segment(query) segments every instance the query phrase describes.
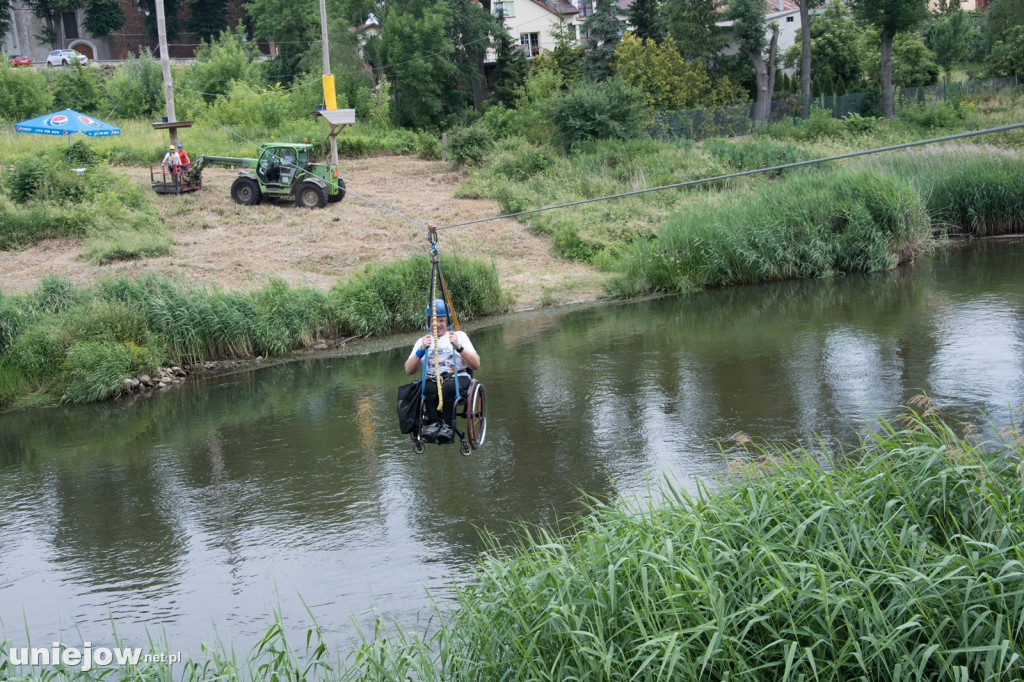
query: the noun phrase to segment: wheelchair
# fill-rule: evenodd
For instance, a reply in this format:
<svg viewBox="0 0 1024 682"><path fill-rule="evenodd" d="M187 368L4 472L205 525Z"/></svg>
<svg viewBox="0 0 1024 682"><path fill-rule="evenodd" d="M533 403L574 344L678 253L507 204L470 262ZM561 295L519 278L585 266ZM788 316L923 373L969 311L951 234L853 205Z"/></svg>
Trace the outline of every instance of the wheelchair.
<svg viewBox="0 0 1024 682"><path fill-rule="evenodd" d="M486 433L486 399L483 385L473 377L465 394L461 394L455 405L453 431L459 437L461 455L467 456L484 444ZM421 438L419 428L414 428L410 435L415 453L420 454L424 453L426 441ZM459 429L459 418L464 419L464 430ZM421 425L422 419L425 415L425 407L421 406ZM447 443L437 443L442 445Z"/></svg>

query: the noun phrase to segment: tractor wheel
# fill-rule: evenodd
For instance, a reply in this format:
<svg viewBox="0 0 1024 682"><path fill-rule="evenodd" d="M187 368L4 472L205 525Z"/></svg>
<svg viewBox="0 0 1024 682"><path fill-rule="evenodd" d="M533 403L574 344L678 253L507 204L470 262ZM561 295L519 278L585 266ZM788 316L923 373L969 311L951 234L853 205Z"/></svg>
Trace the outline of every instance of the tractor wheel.
<svg viewBox="0 0 1024 682"><path fill-rule="evenodd" d="M323 208L327 202L327 193L325 189L316 183L309 181L304 181L299 187L295 195L295 199L297 206L310 209L317 208Z"/></svg>
<svg viewBox="0 0 1024 682"><path fill-rule="evenodd" d="M332 203L339 202L344 198L346 189L345 184L342 178L338 177L336 181L338 189L337 193L332 195L328 194L328 201Z"/></svg>
<svg viewBox="0 0 1024 682"><path fill-rule="evenodd" d="M247 177L238 177L233 183L231 187L231 196L236 203L247 206L258 204L262 198L258 183L252 179Z"/></svg>

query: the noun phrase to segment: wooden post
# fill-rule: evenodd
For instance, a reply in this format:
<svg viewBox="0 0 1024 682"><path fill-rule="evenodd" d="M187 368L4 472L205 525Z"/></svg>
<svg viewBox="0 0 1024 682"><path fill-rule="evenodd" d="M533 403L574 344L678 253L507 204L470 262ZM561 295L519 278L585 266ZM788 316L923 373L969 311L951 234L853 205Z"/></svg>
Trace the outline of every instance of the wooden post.
<svg viewBox="0 0 1024 682"><path fill-rule="evenodd" d="M155 0L155 4L161 65L164 91L166 103L167 120L170 124L176 122L173 86L171 77L169 56L167 42L164 4L163 0ZM177 131L176 127L169 127L170 144L176 145L178 141Z"/></svg>

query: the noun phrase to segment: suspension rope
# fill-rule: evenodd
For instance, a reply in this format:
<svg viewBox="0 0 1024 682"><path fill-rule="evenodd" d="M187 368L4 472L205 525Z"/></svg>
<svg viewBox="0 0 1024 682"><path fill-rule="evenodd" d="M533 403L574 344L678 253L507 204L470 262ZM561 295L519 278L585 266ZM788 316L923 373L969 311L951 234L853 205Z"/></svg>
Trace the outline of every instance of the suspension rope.
<svg viewBox="0 0 1024 682"><path fill-rule="evenodd" d="M1016 129L1024 127L1024 122L918 141L860 151L744 171L627 192L532 209L448 225L435 228L439 231L502 219L513 218L530 214L654 192L702 184L757 174L805 166L901 149Z"/></svg>

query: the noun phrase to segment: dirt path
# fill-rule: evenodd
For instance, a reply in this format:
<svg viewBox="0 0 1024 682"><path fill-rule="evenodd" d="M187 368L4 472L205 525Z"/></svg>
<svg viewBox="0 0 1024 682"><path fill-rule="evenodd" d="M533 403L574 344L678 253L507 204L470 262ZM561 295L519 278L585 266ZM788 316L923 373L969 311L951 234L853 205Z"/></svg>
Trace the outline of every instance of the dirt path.
<svg viewBox="0 0 1024 682"><path fill-rule="evenodd" d="M204 171L204 190L193 195L155 197L155 204L173 232L174 244L169 256L100 266L93 265L78 257L82 245L70 240L52 240L20 252L0 252L0 287L6 293L32 290L45 274L56 273L84 285L104 276L132 275L153 270L182 277L197 283L215 283L226 289L261 287L269 277L278 277L291 284L326 288L370 262L400 259L428 250L424 229L358 198L365 198L424 223L449 224L500 214L500 206L490 201L451 198L465 176L442 163L407 157L377 157L341 161L341 172L351 193L341 202L319 211L300 210L289 202L267 202L255 207L240 207L231 200L228 190L238 171L212 168ZM509 219L443 231L438 245L443 255L456 254L495 261L503 289L511 295L513 308L595 299L606 276L595 269L554 259L548 240L529 233L525 226ZM129 168L124 171L134 182L149 184L148 169Z"/></svg>

